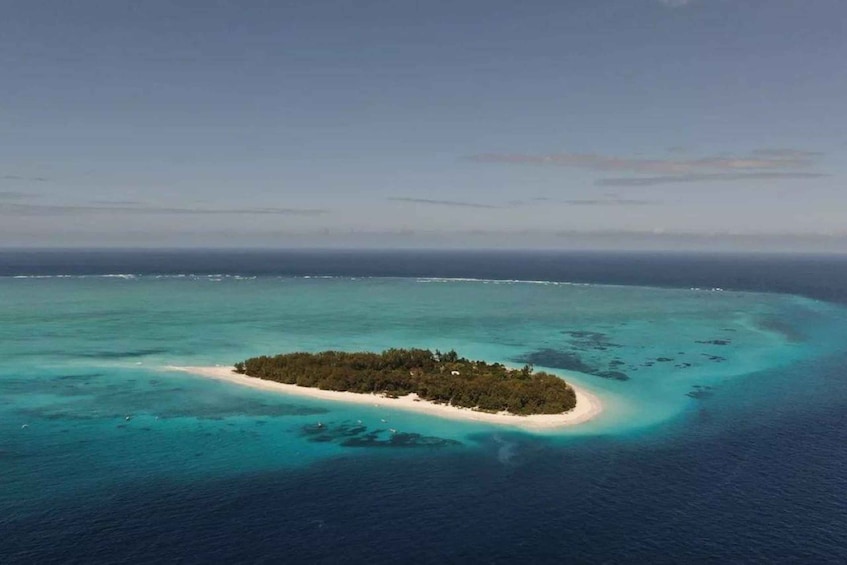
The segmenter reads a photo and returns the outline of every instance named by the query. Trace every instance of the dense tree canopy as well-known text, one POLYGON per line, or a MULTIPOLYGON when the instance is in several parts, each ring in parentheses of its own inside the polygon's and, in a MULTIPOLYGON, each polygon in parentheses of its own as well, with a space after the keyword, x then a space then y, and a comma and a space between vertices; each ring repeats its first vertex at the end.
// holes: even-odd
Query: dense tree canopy
POLYGON ((250 358, 235 365, 236 371, 250 376, 285 383, 328 390, 383 394, 394 397, 415 393, 421 398, 429 401, 491 412, 507 411, 519 415, 563 413, 571 409, 576 405, 575 391, 560 378, 543 372, 534 372, 529 364, 521 369, 510 369, 501 364, 470 360, 460 357, 454 350, 446 353, 421 349, 390 349, 380 353, 327 351, 319 353, 307 353, 303 352, 250 358))

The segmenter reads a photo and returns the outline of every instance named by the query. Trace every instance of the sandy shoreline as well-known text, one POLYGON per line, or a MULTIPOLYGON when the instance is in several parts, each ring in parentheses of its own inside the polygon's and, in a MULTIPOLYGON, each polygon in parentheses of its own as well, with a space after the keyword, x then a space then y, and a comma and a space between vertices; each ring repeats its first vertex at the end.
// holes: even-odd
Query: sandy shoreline
POLYGON ((528 429, 552 429, 580 424, 596 417, 602 412, 602 405, 598 397, 569 382, 576 394, 576 407, 567 413, 523 416, 505 413, 491 413, 475 411, 471 409, 437 404, 417 398, 415 394, 397 398, 389 398, 379 395, 324 390, 276 382, 234 373, 233 367, 169 366, 164 370, 179 371, 220 380, 253 388, 319 399, 400 409, 446 418, 520 427, 528 429))

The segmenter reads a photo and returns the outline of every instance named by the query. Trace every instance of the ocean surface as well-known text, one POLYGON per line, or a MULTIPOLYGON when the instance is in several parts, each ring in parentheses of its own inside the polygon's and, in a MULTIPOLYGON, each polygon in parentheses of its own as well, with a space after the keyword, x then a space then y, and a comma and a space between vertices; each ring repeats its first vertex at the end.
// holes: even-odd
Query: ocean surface
POLYGON ((847 563, 847 258, 827 257, 522 252, 140 251, 0 251, 0 563, 270 562, 295 563, 696 563, 847 563), (252 355, 300 350, 380 350, 391 347, 455 349, 464 356, 549 370, 596 393, 604 403, 604 414, 589 423, 554 432, 528 433, 514 428, 448 420, 378 407, 326 402, 255 390, 165 369, 171 365, 229 365, 252 355))

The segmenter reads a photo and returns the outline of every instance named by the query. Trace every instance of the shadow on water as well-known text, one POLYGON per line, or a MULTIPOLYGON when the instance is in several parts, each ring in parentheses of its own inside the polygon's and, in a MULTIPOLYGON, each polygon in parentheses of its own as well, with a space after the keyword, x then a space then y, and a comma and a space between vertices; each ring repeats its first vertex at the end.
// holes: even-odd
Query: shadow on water
POLYGON ((92 359, 109 359, 132 358, 138 358, 169 353, 170 349, 160 348, 148 348, 144 349, 137 349, 118 351, 92 351, 88 352, 82 351, 76 351, 71 356, 92 359))
MULTIPOLYGON (((513 358, 513 362, 523 363, 556 369, 578 372, 612 380, 625 381, 630 379, 629 375, 616 369, 602 370, 598 367, 584 362, 578 354, 567 351, 563 351, 547 348, 542 348, 513 358)), ((616 362, 614 366, 618 366, 616 362)))
POLYGON ((343 447, 360 448, 441 448, 462 445, 460 441, 415 433, 409 433, 391 429, 379 429, 371 430, 366 426, 359 423, 353 424, 346 422, 338 424, 329 424, 319 423, 303 426, 300 431, 301 436, 313 443, 335 443, 343 447))

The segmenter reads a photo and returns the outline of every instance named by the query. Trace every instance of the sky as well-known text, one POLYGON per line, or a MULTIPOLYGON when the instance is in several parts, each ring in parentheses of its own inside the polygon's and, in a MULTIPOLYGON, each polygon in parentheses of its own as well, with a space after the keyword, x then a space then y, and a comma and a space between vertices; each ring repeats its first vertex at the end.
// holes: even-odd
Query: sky
POLYGON ((2 0, 0 40, 0 247, 439 247, 769 250, 847 252, 847 3, 842 0, 450 0, 218 0, 184 1, 2 0))

